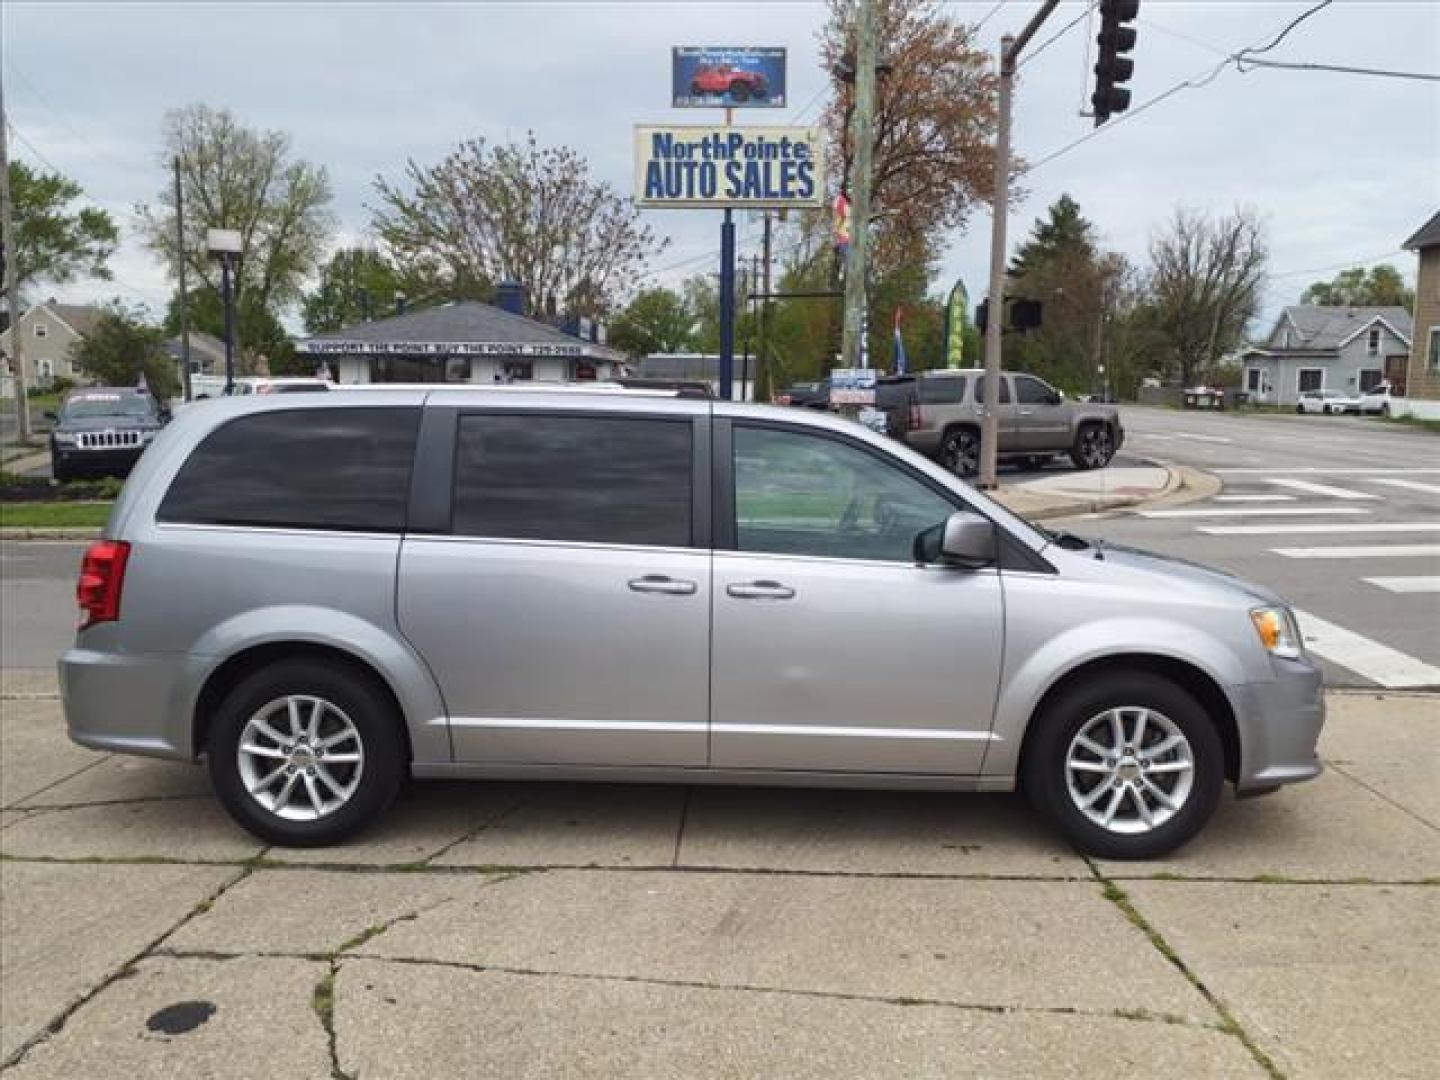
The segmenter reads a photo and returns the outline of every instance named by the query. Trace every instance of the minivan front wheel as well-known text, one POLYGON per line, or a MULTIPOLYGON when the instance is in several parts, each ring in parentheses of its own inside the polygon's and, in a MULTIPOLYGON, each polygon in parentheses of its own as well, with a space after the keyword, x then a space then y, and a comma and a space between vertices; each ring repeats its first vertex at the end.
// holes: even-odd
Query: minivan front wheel
POLYGON ((1214 813, 1224 784, 1224 753, 1216 728, 1201 706, 1187 692, 1167 680, 1144 672, 1111 674, 1070 687, 1044 709, 1022 765, 1024 786, 1032 802, 1083 852, 1103 858, 1140 859, 1165 855, 1193 837, 1214 813))
POLYGON ((969 428, 957 428, 946 433, 941 445, 941 463, 958 477, 968 478, 977 474, 979 468, 980 440, 978 433, 969 428))
POLYGON ((333 844, 356 834, 379 817, 393 799, 403 777, 405 756, 394 707, 372 682, 336 664, 319 661, 287 661, 262 669, 242 681, 225 697, 214 720, 208 744, 209 766, 216 792, 231 815, 247 830, 270 842, 286 846, 306 847, 333 844))

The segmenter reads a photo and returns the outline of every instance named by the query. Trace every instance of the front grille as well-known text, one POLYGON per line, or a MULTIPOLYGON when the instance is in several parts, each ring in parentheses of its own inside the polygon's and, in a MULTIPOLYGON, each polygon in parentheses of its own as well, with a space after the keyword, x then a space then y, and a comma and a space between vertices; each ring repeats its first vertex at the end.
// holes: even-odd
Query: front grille
POLYGON ((77 434, 77 446, 83 449, 135 448, 141 446, 141 433, 137 431, 105 431, 103 432, 83 432, 77 434))

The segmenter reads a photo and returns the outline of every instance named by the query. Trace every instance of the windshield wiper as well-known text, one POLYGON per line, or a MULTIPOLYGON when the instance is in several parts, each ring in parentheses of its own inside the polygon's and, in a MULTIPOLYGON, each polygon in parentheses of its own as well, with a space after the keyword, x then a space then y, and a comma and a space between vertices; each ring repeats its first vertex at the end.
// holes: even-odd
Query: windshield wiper
POLYGON ((1097 539, 1093 540, 1082 537, 1072 532, 1061 530, 1054 530, 1042 527, 1041 531, 1055 543, 1067 550, 1078 551, 1090 549, 1095 550, 1095 558, 1103 560, 1103 542, 1097 539))

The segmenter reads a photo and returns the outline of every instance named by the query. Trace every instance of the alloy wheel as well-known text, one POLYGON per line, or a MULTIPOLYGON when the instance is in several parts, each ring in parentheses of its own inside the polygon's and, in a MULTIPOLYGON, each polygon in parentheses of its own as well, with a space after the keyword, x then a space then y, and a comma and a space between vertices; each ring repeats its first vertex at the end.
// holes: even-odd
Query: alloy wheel
POLYGON ((969 477, 978 473, 979 461, 979 441, 974 434, 968 431, 960 431, 947 436, 943 448, 943 462, 950 471, 961 477, 969 477))
POLYGON ((1195 760, 1192 745, 1177 725, 1162 713, 1144 706, 1121 706, 1105 710, 1088 720, 1073 737, 1066 755, 1066 788, 1075 807, 1091 822, 1112 833, 1127 835, 1145 834, 1164 825, 1184 808, 1195 782, 1195 760))
POLYGON ((364 745, 356 725, 342 709, 322 697, 295 694, 273 700, 255 712, 243 728, 236 752, 239 774, 244 787, 254 801, 272 814, 291 821, 314 821, 328 816, 346 804, 358 789, 364 769, 364 745))
POLYGON ((1105 466, 1113 456, 1112 441, 1108 429, 1102 426, 1093 426, 1086 429, 1081 438, 1081 457, 1086 468, 1099 468, 1105 466))

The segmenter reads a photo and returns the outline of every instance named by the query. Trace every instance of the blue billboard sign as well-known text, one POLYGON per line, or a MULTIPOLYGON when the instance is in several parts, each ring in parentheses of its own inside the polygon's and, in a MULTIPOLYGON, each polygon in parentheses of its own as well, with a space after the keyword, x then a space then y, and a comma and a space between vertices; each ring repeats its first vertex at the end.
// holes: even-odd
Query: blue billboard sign
POLYGON ((672 103, 674 107, 783 108, 787 106, 786 83, 786 49, 782 47, 677 47, 672 51, 672 103))

